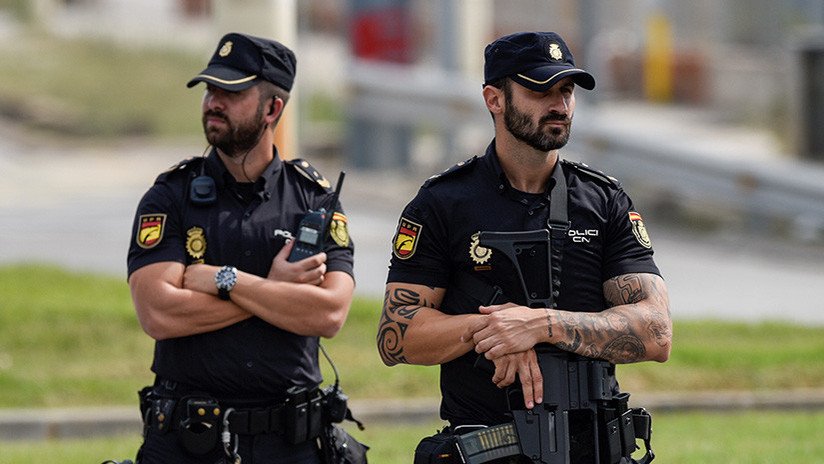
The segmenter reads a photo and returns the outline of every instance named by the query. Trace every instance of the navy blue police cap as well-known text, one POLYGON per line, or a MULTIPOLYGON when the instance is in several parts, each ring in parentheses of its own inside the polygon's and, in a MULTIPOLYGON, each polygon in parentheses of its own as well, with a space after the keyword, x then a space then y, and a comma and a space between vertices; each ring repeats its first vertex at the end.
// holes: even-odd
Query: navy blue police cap
POLYGON ((203 82, 230 91, 239 91, 247 89, 262 80, 268 81, 288 91, 292 88, 296 71, 296 57, 290 49, 276 41, 238 33, 229 33, 222 37, 206 69, 188 82, 187 87, 192 87, 198 83, 203 82))
POLYGON ((485 50, 484 85, 493 84, 508 76, 519 84, 532 90, 542 92, 546 91, 563 78, 571 77, 575 84, 591 91, 595 86, 594 76, 575 66, 573 56, 562 38, 554 32, 520 32, 502 37, 487 45, 485 50))

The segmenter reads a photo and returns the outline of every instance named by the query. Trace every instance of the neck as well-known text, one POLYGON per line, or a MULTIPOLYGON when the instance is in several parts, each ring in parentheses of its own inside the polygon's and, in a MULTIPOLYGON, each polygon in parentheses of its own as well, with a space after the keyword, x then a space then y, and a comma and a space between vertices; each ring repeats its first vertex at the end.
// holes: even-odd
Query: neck
POLYGON ((528 193, 541 193, 545 191, 547 184, 559 157, 558 150, 553 150, 546 152, 536 150, 512 137, 507 131, 497 133, 495 146, 499 161, 504 172, 513 188, 528 193))
POLYGON ((273 138, 264 134, 256 145, 245 153, 239 153, 231 156, 218 149, 217 152, 227 169, 237 182, 253 182, 257 180, 274 158, 273 138))

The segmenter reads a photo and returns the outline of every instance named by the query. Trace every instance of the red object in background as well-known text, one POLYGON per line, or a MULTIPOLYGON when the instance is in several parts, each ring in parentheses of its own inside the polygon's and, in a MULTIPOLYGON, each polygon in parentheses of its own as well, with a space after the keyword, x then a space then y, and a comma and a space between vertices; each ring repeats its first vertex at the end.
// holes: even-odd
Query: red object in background
POLYGON ((410 63, 413 59, 411 48, 411 31, 410 16, 407 6, 396 4, 378 9, 364 10, 358 12, 354 15, 351 26, 351 42, 354 55, 358 58, 399 63, 410 63))

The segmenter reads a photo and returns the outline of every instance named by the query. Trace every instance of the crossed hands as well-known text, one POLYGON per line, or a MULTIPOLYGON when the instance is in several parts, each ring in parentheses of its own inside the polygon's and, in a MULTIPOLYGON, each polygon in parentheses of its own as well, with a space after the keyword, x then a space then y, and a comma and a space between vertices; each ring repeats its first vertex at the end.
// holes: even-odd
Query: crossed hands
POLYGON ((533 346, 541 341, 535 334, 540 322, 536 317, 540 313, 532 309, 510 303, 502 305, 483 306, 478 309, 486 317, 474 319, 467 327, 461 337, 462 342, 473 342, 477 353, 482 354, 496 365, 492 380, 500 389, 515 383, 516 374, 521 383, 525 407, 530 409, 543 401, 543 379, 533 346))
MULTIPOLYGON (((312 285, 319 285, 323 283, 326 270, 326 254, 322 252, 312 256, 296 262, 289 262, 288 257, 294 245, 294 240, 286 243, 274 258, 266 279, 277 281, 299 283, 306 283, 312 285)), ((183 288, 210 294, 217 295, 217 289, 215 285, 214 277, 219 267, 205 264, 194 264, 186 267, 183 277, 183 288)))

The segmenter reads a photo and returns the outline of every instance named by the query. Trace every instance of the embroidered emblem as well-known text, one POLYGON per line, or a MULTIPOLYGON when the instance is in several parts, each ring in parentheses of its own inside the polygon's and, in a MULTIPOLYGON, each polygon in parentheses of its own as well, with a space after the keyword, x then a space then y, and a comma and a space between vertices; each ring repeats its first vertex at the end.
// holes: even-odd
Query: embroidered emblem
POLYGON ((650 238, 643 222, 642 218, 640 214, 636 212, 629 212, 629 218, 632 227, 632 231, 636 238, 639 243, 644 247, 648 249, 652 247, 650 238))
POLYGON ((228 41, 223 44, 223 45, 219 51, 218 54, 220 57, 224 57, 228 56, 231 52, 232 51, 233 43, 232 41, 228 41))
POLYGON ((202 260, 205 254, 206 246, 206 242, 203 229, 196 226, 189 229, 187 233, 186 249, 190 257, 196 260, 202 260))
POLYGON ((400 259, 407 259, 413 256, 418 242, 418 239, 422 231, 423 226, 405 218, 401 217, 399 223, 397 232, 394 239, 393 252, 396 257, 400 259))
POLYGON ((148 249, 152 248, 161 242, 163 236, 166 214, 151 213, 153 214, 144 214, 139 217, 139 225, 136 238, 136 242, 141 248, 148 249))
POLYGON ((484 264, 488 262, 492 254, 492 250, 488 248, 483 247, 479 245, 479 231, 471 236, 471 240, 469 252, 470 257, 474 263, 479 264, 484 264))
POLYGON ((549 49, 548 52, 551 58, 555 60, 562 60, 563 58, 563 54, 558 44, 557 43, 553 43, 549 45, 549 49))
POLYGON ((349 247, 349 237, 347 223, 348 223, 347 218, 344 214, 338 212, 334 212, 330 224, 330 235, 336 244, 342 247, 349 247))

